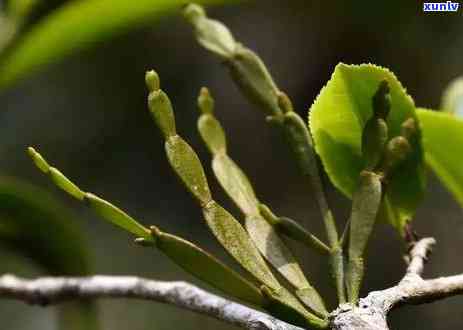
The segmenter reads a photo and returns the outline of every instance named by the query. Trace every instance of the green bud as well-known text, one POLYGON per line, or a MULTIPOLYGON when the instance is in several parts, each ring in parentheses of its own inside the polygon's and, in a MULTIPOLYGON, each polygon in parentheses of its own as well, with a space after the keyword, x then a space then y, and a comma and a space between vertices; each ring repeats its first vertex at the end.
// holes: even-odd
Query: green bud
POLYGON ((204 9, 198 5, 194 4, 186 6, 183 12, 185 18, 194 26, 196 38, 201 45, 210 51, 223 58, 227 59, 233 57, 236 47, 236 43, 232 35, 225 25, 218 21, 207 18, 204 9))
POLYGON ((211 95, 209 91, 206 87, 202 87, 200 91, 200 93, 198 97, 198 106, 202 114, 211 114, 212 116, 214 109, 214 104, 215 102, 211 95))
POLYGON ((278 102, 280 109, 284 112, 282 113, 292 112, 294 111, 292 103, 287 94, 281 91, 278 91, 277 94, 278 98, 278 102))
POLYGON ((85 199, 89 204, 93 210, 103 218, 117 226, 118 226, 129 232, 146 240, 147 241, 152 241, 152 237, 150 231, 127 214, 123 211, 110 203, 104 200, 97 196, 90 193, 85 193, 85 199))
POLYGON ((308 130, 307 126, 298 114, 294 112, 288 112, 284 114, 283 125, 287 139, 296 160, 303 175, 308 176, 318 172, 315 153, 313 148, 313 144, 311 136, 308 130))
POLYGON ((253 103, 264 110, 267 113, 271 115, 279 115, 281 112, 277 96, 278 90, 272 78, 265 65, 256 53, 245 47, 237 44, 234 58, 224 62, 229 68, 232 77, 237 85, 248 98, 253 103))
MULTIPOLYGON (((78 186, 73 183, 57 169, 48 165, 44 158, 32 148, 28 148, 28 153, 42 166, 40 168, 43 172, 45 168, 43 164, 47 164, 47 168, 45 171, 56 185, 77 199, 87 201, 92 208, 106 220, 126 230, 139 237, 148 241, 152 240, 152 237, 148 229, 143 226, 124 212, 108 202, 90 193, 83 192, 78 186)), ((141 244, 141 239, 137 241, 141 244)))
POLYGON ((183 10, 184 17, 191 23, 195 22, 199 19, 205 18, 206 17, 206 13, 204 9, 204 8, 197 4, 193 3, 186 5, 183 10))
POLYGON ((147 71, 145 75, 145 82, 147 87, 150 92, 158 91, 160 88, 160 79, 156 71, 152 70, 148 71, 147 71))
POLYGON ((387 142, 388 136, 388 128, 387 124, 384 119, 374 116, 368 120, 363 130, 362 135, 362 155, 365 161, 365 169, 372 170, 376 168, 380 161, 383 155, 384 148, 387 142))
POLYGON ((207 114, 205 115, 201 115, 197 123, 200 134, 202 138, 209 150, 213 155, 225 154, 227 151, 226 139, 224 130, 218 121, 211 115, 207 114))
POLYGON ((409 118, 403 122, 401 126, 401 136, 402 136, 408 140, 410 141, 416 134, 417 131, 416 122, 414 118, 409 118))
POLYGON ((388 142, 385 153, 382 165, 382 171, 385 173, 389 173, 397 167, 401 162, 405 160, 410 153, 411 152, 411 148, 410 144, 406 138, 402 136, 396 136, 388 142))
POLYGON ((198 97, 198 106, 202 114, 199 118, 198 123, 198 129, 203 140, 212 154, 219 154, 226 153, 226 140, 225 133, 221 125, 215 118, 213 115, 214 107, 214 100, 210 94, 208 88, 202 87, 200 93, 198 97))
POLYGON ((148 105, 153 118, 155 122, 165 137, 166 138, 176 135, 176 131, 175 118, 173 110, 172 105, 168 96, 161 90, 157 90, 150 93, 148 99, 148 105))
POLYGON ((373 95, 372 103, 374 116, 378 118, 386 119, 390 111, 391 104, 390 91, 388 83, 385 79, 379 85, 378 89, 374 96, 373 95))
POLYGON ((27 151, 29 155, 32 159, 34 163, 42 172, 46 173, 50 172, 49 171, 50 166, 46 161, 34 148, 30 147, 28 147, 27 151))

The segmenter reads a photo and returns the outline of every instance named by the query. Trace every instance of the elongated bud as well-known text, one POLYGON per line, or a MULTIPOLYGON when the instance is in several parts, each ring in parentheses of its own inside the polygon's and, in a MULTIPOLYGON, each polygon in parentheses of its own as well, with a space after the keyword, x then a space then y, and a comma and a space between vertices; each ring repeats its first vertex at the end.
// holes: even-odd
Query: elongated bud
POLYGON ((231 33, 225 25, 218 21, 207 18, 207 17, 203 8, 196 4, 190 4, 185 7, 183 11, 184 17, 194 26, 196 38, 201 45, 207 49, 223 58, 229 58, 233 57, 236 47, 236 43, 231 33))
POLYGON ((277 93, 279 91, 274 82, 268 70, 263 62, 256 53, 245 47, 238 44, 234 58, 226 62, 226 64, 229 68, 232 77, 237 85, 248 98, 253 103, 264 110, 267 113, 271 115, 276 115, 281 114, 277 93))
POLYGON ((221 125, 213 115, 214 104, 214 100, 210 94, 207 88, 203 87, 200 92, 200 94, 198 97, 198 106, 202 114, 199 119, 197 125, 198 125, 198 129, 203 140, 210 151, 213 155, 222 154, 226 154, 226 138, 225 133, 221 125))
POLYGON ((386 119, 390 111, 390 105, 391 101, 390 92, 389 86, 386 80, 383 80, 380 84, 377 91, 373 97, 372 103, 374 115, 379 118, 386 119))
POLYGON ((28 147, 27 151, 29 155, 32 159, 34 163, 42 172, 47 173, 49 170, 50 166, 46 161, 34 148, 30 147, 28 147))
POLYGON ((160 89, 160 79, 156 71, 152 70, 148 71, 147 71, 145 75, 145 82, 147 87, 150 92, 157 91, 160 89))
POLYGON ((389 173, 401 162, 410 154, 411 148, 410 144, 406 138, 402 136, 397 136, 390 140, 387 145, 385 152, 384 160, 383 161, 382 168, 385 173, 389 173))
POLYGON ((281 91, 278 91, 277 94, 278 98, 278 102, 280 109, 284 112, 282 113, 292 112, 294 111, 292 103, 287 94, 281 91))
POLYGON ((316 157, 314 152, 312 139, 307 126, 299 115, 293 111, 288 111, 283 116, 283 125, 287 140, 293 154, 298 163, 300 169, 303 175, 311 176, 318 171, 316 161, 316 157))
POLYGON ((33 148, 29 148, 28 151, 36 164, 39 163, 41 170, 48 174, 54 183, 60 188, 79 200, 83 201, 87 201, 91 208, 108 221, 143 239, 148 241, 152 240, 149 230, 143 226, 123 211, 110 203, 93 194, 84 192, 76 185, 70 181, 67 177, 54 167, 48 165, 45 159, 37 152, 33 148))
POLYGON ((401 136, 402 136, 408 140, 410 141, 416 134, 417 130, 416 123, 415 119, 411 118, 409 118, 403 122, 401 126, 401 136))
POLYGON ((43 172, 49 175, 53 182, 60 188, 65 191, 76 199, 83 200, 84 194, 75 184, 66 177, 57 169, 49 165, 45 159, 33 148, 29 147, 27 151, 29 155, 32 159, 35 165, 43 172))
POLYGON ((215 102, 211 95, 207 87, 202 87, 200 91, 200 93, 198 97, 198 106, 202 114, 213 114, 215 102))
POLYGON ((160 81, 158 76, 155 71, 151 70, 146 73, 145 78, 146 84, 150 92, 148 99, 148 105, 152 116, 155 122, 160 129, 163 134, 166 138, 176 135, 176 129, 174 113, 172 107, 169 97, 160 89, 160 81))
POLYGON ((362 154, 365 161, 365 169, 369 170, 373 170, 379 163, 383 155, 384 148, 387 142, 388 136, 388 128, 385 120, 374 116, 369 120, 368 120, 363 130, 362 135, 362 154))
POLYGON ((189 4, 187 4, 184 8, 183 12, 184 16, 189 22, 193 23, 197 21, 199 19, 205 18, 206 14, 204 8, 197 4, 193 3, 189 4))
POLYGON ((379 85, 377 90, 372 99, 373 113, 371 117, 366 123, 362 133, 362 155, 365 161, 365 170, 372 170, 377 167, 383 155, 384 148, 387 142, 388 136, 388 129, 386 121, 388 115, 390 111, 390 102, 389 87, 387 81, 383 80, 379 85))

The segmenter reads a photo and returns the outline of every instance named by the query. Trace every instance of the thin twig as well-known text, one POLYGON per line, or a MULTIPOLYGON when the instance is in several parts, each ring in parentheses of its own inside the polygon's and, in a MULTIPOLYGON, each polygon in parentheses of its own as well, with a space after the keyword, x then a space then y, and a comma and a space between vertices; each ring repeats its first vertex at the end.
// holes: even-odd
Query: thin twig
POLYGON ((47 277, 30 280, 10 275, 2 275, 0 279, 0 299, 13 299, 23 301, 27 303, 45 306, 68 300, 102 298, 106 297, 119 298, 135 298, 171 304, 181 308, 201 313, 246 329, 257 330, 302 330, 301 328, 291 325, 261 312, 212 294, 185 282, 163 282, 128 276, 97 276, 76 278, 54 277, 47 277))

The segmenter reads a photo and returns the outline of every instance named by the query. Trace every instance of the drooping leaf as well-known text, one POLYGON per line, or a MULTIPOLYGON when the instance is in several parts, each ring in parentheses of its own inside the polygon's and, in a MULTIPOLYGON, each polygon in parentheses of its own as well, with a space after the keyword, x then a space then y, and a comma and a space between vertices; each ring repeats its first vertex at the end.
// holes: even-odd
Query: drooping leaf
MULTIPOLYGON (((11 177, 0 177, 0 246, 27 257, 47 273, 57 276, 85 276, 91 273, 91 262, 87 245, 73 213, 66 208, 47 192, 35 186, 11 177)), ((58 310, 58 318, 62 329, 80 330, 85 329, 94 330, 98 328, 96 309, 93 303, 85 302, 78 302, 71 304, 67 304, 58 310), (74 320, 72 324, 65 323, 70 319, 74 320)))
POLYGON ((453 195, 458 202, 463 206, 463 131, 463 120, 456 117, 450 114, 423 109, 417 109, 417 114, 422 127, 423 137, 423 143, 426 161, 437 175, 442 182, 453 195))
MULTIPOLYGON (((384 68, 369 64, 357 65, 348 65, 340 63, 336 68, 331 78, 327 84, 321 91, 310 110, 310 118, 309 123, 315 143, 315 147, 322 160, 325 169, 332 182, 341 192, 350 197, 356 189, 360 171, 364 169, 366 165, 361 153, 361 139, 363 129, 367 121, 372 115, 372 98, 381 82, 386 80, 390 88, 391 109, 387 119, 389 137, 394 137, 401 134, 401 124, 410 118, 417 120, 413 101, 392 72, 384 68)), ((421 133, 418 126, 415 138, 412 142, 410 155, 395 169, 386 186, 384 199, 380 211, 381 216, 387 218, 402 235, 405 223, 411 219, 422 197, 425 186, 425 181, 423 163, 424 158, 421 143, 421 133)))
MULTIPOLYGON (((181 7, 186 2, 179 0, 139 0, 135 1, 117 0, 82 0, 67 2, 33 26, 26 34, 20 37, 0 61, 0 89, 10 85, 18 79, 26 76, 77 51, 96 45, 103 40, 123 33, 136 27, 147 26, 162 16, 176 10, 180 11, 181 7)), ((233 0, 201 0, 202 4, 219 4, 233 0)))

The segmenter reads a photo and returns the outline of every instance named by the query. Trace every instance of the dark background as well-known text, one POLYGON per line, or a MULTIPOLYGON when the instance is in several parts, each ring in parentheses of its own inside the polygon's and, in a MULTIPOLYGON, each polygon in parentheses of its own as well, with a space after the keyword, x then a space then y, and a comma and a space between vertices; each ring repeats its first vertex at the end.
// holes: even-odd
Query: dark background
MULTIPOLYGON (((178 14, 163 19, 150 28, 136 30, 81 52, 16 85, 0 95, 0 167, 3 174, 13 175, 45 187, 78 214, 93 256, 95 273, 139 275, 157 279, 196 281, 158 252, 134 245, 127 234, 103 222, 86 208, 59 191, 34 168, 24 151, 27 146, 34 145, 53 163, 84 189, 98 194, 120 206, 145 224, 153 224, 195 242, 232 264, 207 229, 195 204, 168 167, 161 138, 147 111, 144 71, 154 67, 161 75, 163 88, 170 96, 175 108, 179 132, 198 152, 205 165, 215 198, 240 217, 217 185, 209 168, 210 158, 196 131, 196 95, 202 85, 208 86, 216 99, 217 115, 228 133, 230 154, 243 168, 251 179, 261 200, 271 205, 276 212, 298 219, 315 232, 323 236, 321 221, 310 187, 302 181, 280 136, 265 123, 262 113, 250 106, 240 94, 219 62, 195 43, 190 28, 178 14)), ((462 10, 455 14, 423 14, 421 1, 283 1, 256 1, 244 4, 210 9, 210 15, 224 21, 234 33, 237 39, 258 52, 267 64, 279 86, 291 96, 299 113, 306 119, 308 109, 339 61, 355 64, 369 62, 387 67, 395 73, 419 106, 438 108, 442 91, 449 81, 462 73, 463 27, 462 10)), ((431 277, 463 272, 460 249, 463 245, 462 212, 447 191, 430 175, 427 195, 416 216, 415 225, 419 234, 436 236, 438 244, 424 275, 431 277)), ((209 318, 156 303, 120 300, 100 301, 104 329, 202 329, 233 328, 209 318)), ((402 257, 405 248, 394 230, 386 224, 379 224, 370 245, 367 276, 362 294, 393 285, 401 278, 405 267, 402 257)), ((392 313, 390 320, 393 329, 460 329, 463 325, 463 296, 424 306, 403 308, 392 313)), ((1 301, 0 318, 4 329, 53 329, 54 308, 29 307, 17 302, 1 301)), ((334 302, 326 261, 298 245, 294 245, 309 277, 330 303, 334 302)), ((0 251, 0 271, 32 276, 41 273, 28 262, 6 251, 0 251)), ((330 201, 341 227, 349 212, 349 201, 328 187, 330 201)))

